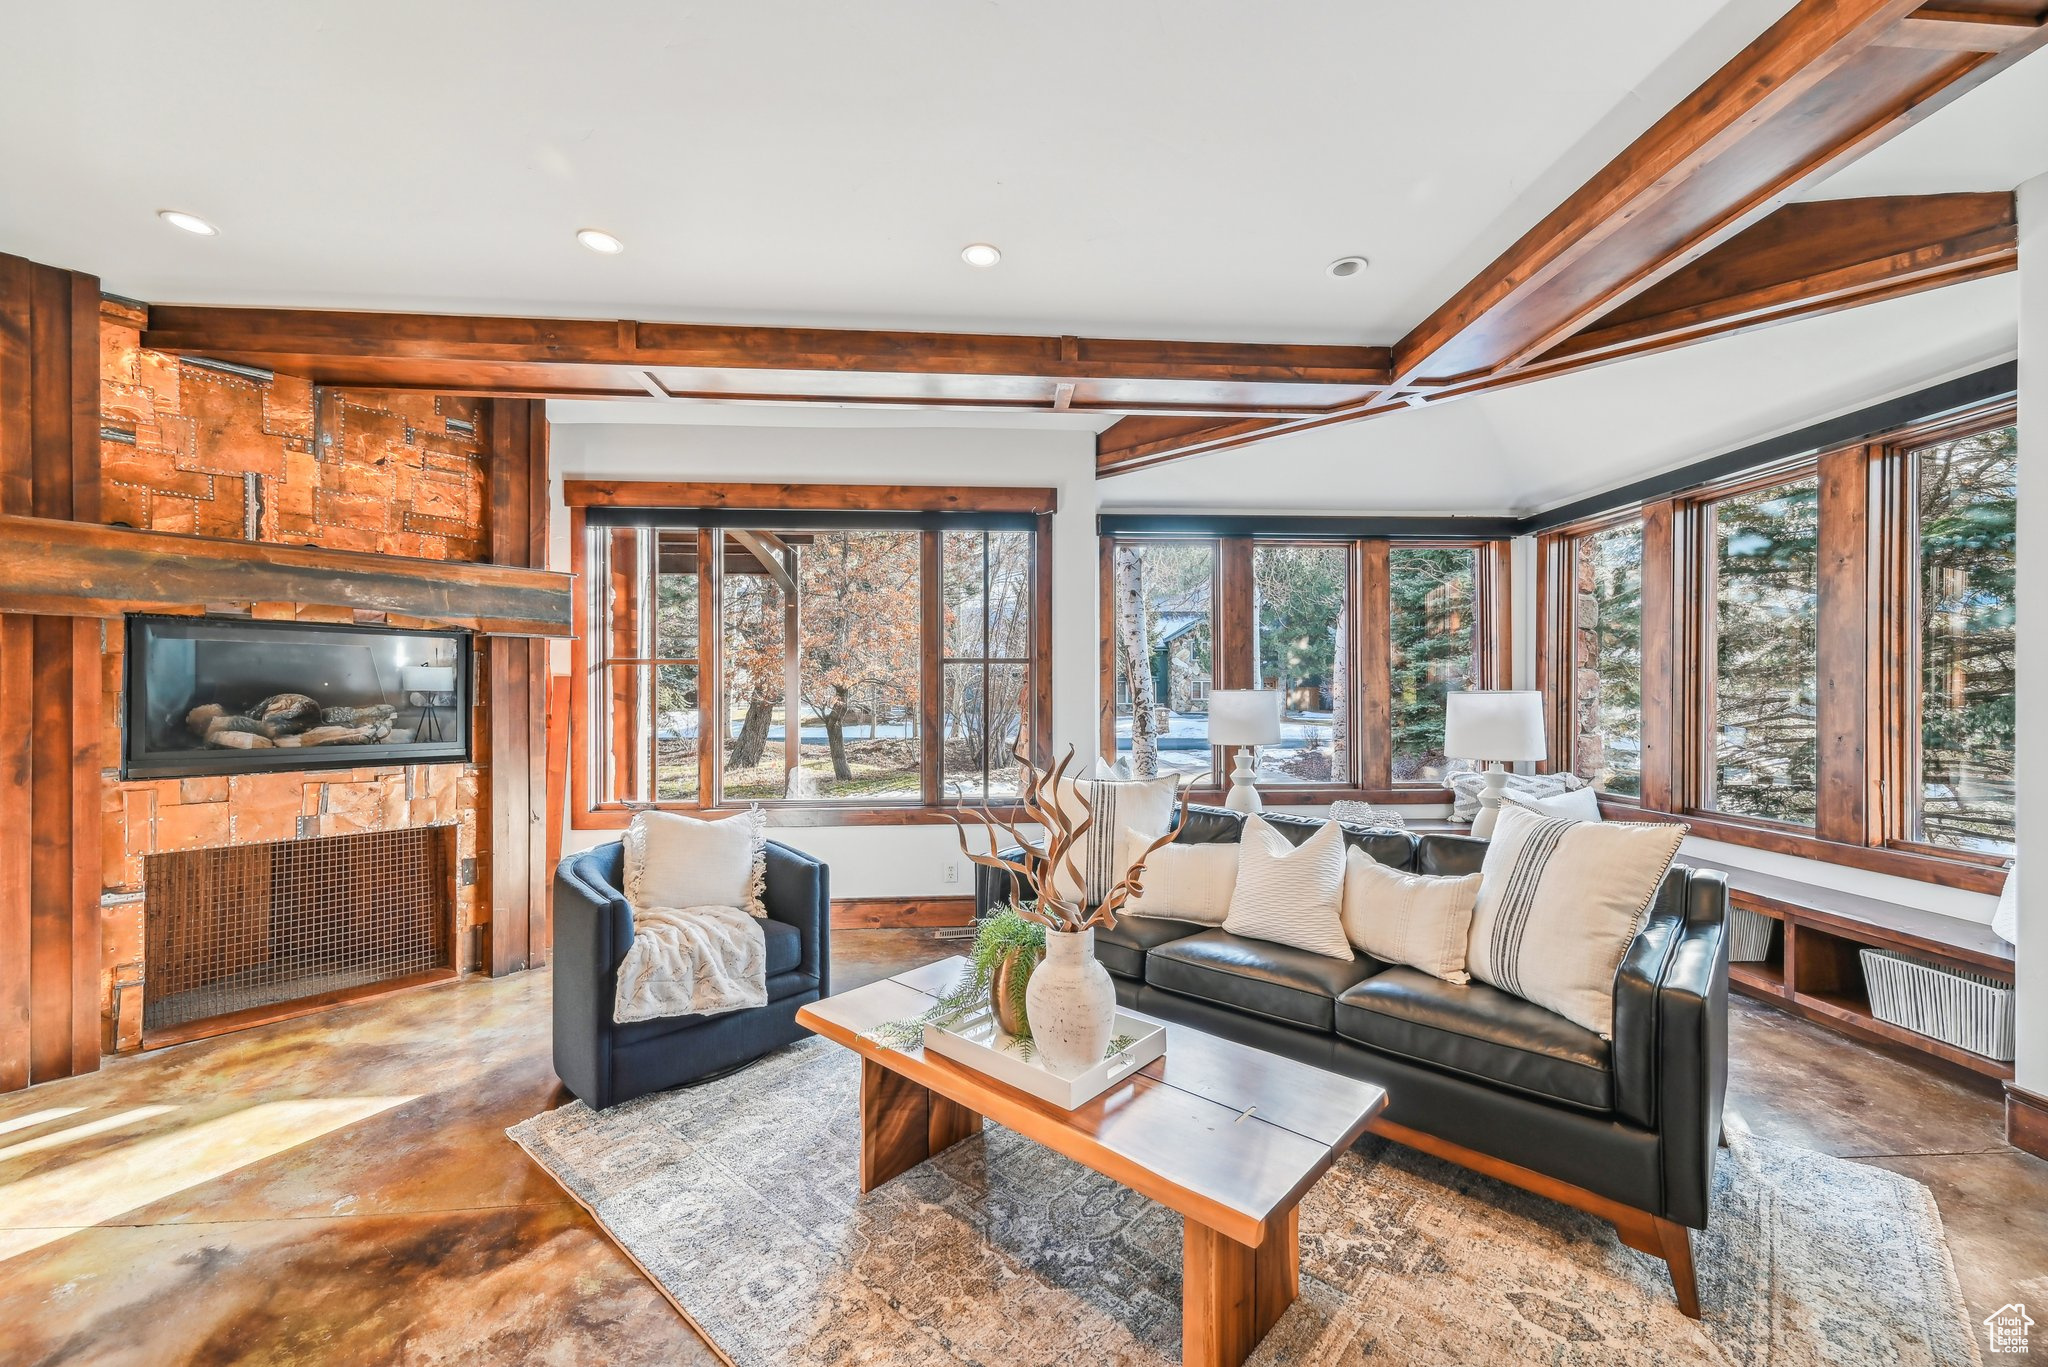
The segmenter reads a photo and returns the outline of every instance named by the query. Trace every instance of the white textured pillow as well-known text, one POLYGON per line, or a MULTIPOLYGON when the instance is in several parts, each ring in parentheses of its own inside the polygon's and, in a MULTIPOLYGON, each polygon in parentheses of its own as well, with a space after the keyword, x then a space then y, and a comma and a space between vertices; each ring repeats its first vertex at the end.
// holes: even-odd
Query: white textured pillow
POLYGON ((1587 823, 1544 816, 1505 802, 1483 864, 1468 954, 1470 972, 1480 980, 1542 1006, 1605 1037, 1611 1037, 1614 979, 1687 830, 1681 824, 1587 823))
POLYGON ((1539 815, 1588 822, 1599 822, 1603 820, 1596 791, 1588 787, 1548 797, 1514 794, 1504 794, 1503 805, 1513 803, 1539 815))
POLYGON ((1238 874, 1222 929, 1232 934, 1284 944, 1346 961, 1354 957, 1341 920, 1346 850, 1339 825, 1328 821, 1297 848, 1259 815, 1247 816, 1240 841, 1238 874))
MULTIPOLYGON (((1236 883, 1240 850, 1233 843, 1189 843, 1172 842, 1153 852, 1146 862, 1140 892, 1125 903, 1124 912, 1141 916, 1175 919, 1213 926, 1224 924, 1236 883)), ((1120 861, 1126 870, 1156 837, 1126 829, 1120 861)))
POLYGON ((1126 782, 1066 780, 1061 783, 1057 799, 1061 810, 1078 822, 1085 815, 1081 798, 1093 806, 1092 824, 1072 851, 1072 863, 1081 880, 1078 888, 1064 864, 1054 874, 1054 890, 1069 898, 1079 891, 1086 906, 1098 906, 1112 887, 1124 877, 1127 868, 1119 860, 1122 832, 1132 829, 1145 835, 1147 842, 1164 833, 1172 823, 1178 786, 1177 776, 1169 775, 1159 778, 1126 782))
POLYGON ((1383 865, 1354 847, 1347 851, 1340 919, 1347 939, 1359 950, 1385 962, 1412 966, 1448 982, 1463 984, 1471 980, 1466 968, 1468 941, 1482 874, 1451 877, 1417 875, 1383 865))
POLYGON ((624 889, 628 902, 637 908, 739 907, 758 917, 767 915, 761 901, 765 878, 765 817, 759 806, 724 820, 707 821, 667 812, 643 810, 636 813, 624 836, 624 889))

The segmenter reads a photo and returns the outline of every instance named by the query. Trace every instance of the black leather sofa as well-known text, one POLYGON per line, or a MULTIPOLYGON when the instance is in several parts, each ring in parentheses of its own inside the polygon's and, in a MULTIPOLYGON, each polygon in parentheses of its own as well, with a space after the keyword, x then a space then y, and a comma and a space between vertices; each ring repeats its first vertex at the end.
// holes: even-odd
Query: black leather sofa
POLYGON ((763 1007, 708 1016, 694 1014, 619 1025, 613 1022, 617 972, 633 939, 632 911, 623 893, 623 845, 613 842, 563 858, 556 872, 553 951, 553 1057, 557 1076, 593 1110, 727 1072, 810 1034, 795 1023, 796 1010, 829 994, 829 869, 821 861, 772 841, 766 845, 765 921, 768 1003, 763 1007))
MULTIPOLYGON (((1726 884, 1721 874, 1674 867, 1660 886, 1645 928, 1629 949, 1616 982, 1613 1040, 1485 984, 1453 985, 1416 970, 1356 955, 1348 962, 1187 922, 1126 916, 1096 936, 1097 956, 1115 979, 1119 1004, 1385 1087, 1390 1098, 1374 1132, 1610 1219, 1625 1243, 1667 1261, 1681 1310, 1698 1317, 1689 1233, 1706 1227, 1726 1083, 1726 884)), ((1384 864, 1435 876, 1478 872, 1487 842, 1450 834, 1371 834, 1345 827, 1346 841, 1384 864)), ((1194 807, 1175 839, 1186 842, 1237 842, 1243 818, 1223 809, 1194 807)), ((983 912, 1009 896, 1005 877, 982 868, 976 897, 983 912)), ((1270 813, 1266 819, 1298 845, 1322 823, 1270 813)))

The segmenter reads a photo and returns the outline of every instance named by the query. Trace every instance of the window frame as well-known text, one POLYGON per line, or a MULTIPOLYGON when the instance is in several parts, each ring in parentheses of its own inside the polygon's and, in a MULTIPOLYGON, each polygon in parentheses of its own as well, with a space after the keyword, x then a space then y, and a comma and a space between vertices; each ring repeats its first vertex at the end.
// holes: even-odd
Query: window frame
POLYGON ((1934 442, 2014 423, 2015 403, 2007 397, 1610 511, 1543 532, 1537 537, 1537 668, 1556 771, 1574 768, 1562 739, 1570 734, 1574 555, 1578 538, 1639 517, 1644 525, 1641 797, 1599 796, 1603 811, 1616 818, 1681 820, 1702 838, 1989 894, 2000 891, 2010 857, 1904 840, 1905 797, 1918 723, 1918 554, 1911 451, 1934 442), (1797 479, 1809 471, 1820 479, 1819 580, 1818 811, 1811 827, 1719 812, 1702 806, 1712 746, 1710 700, 1712 546, 1705 509, 1719 499, 1797 479))
MULTIPOLYGON (((722 714, 725 687, 723 538, 733 510, 745 509, 751 524, 767 526, 821 511, 867 513, 899 530, 905 513, 930 515, 916 530, 920 540, 920 794, 914 799, 760 801, 771 827, 939 824, 964 807, 981 808, 981 799, 944 796, 941 740, 932 721, 943 697, 943 538, 947 531, 987 530, 973 521, 975 513, 1030 514, 1032 519, 1028 534, 1030 592, 1025 727, 1033 763, 1046 765, 1051 722, 1052 636, 1052 524, 1057 495, 1053 489, 986 489, 966 487, 618 483, 572 481, 564 490, 569 509, 571 573, 574 579, 568 759, 572 829, 624 829, 638 810, 680 811, 706 819, 721 819, 750 810, 754 801, 722 799, 723 728, 708 721, 722 714), (647 509, 641 532, 695 532, 699 539, 698 646, 698 787, 694 801, 616 801, 602 799, 599 740, 608 733, 591 710, 604 695, 599 682, 628 661, 610 657, 596 635, 604 622, 609 577, 596 574, 595 536, 606 528, 587 516, 590 508, 647 509), (690 505, 663 496, 672 490, 689 495, 690 505)), ((1014 821, 1021 809, 999 800, 991 810, 1014 821)))
MULTIPOLYGON (((1346 630, 1351 687, 1348 703, 1351 771, 1343 781, 1323 784, 1261 784, 1269 801, 1288 806, 1322 806, 1338 800, 1360 800, 1387 805, 1449 805, 1454 795, 1445 783, 1393 783, 1391 743, 1391 588, 1388 557, 1394 547, 1473 549, 1476 555, 1474 606, 1479 689, 1507 688, 1512 668, 1511 541, 1497 537, 1351 537, 1296 534, 1192 535, 1163 530, 1159 533, 1106 535, 1099 538, 1099 621, 1102 639, 1098 681, 1102 754, 1113 757, 1116 753, 1114 602, 1115 552, 1121 544, 1208 543, 1216 548, 1212 612, 1213 688, 1234 689, 1256 687, 1258 659, 1254 619, 1253 549, 1257 545, 1343 547, 1347 552, 1346 630)), ((1220 802, 1234 755, 1225 747, 1212 747, 1212 770, 1207 781, 1188 788, 1194 801, 1220 802)))
MULTIPOLYGON (((1633 504, 1539 535, 1536 540, 1536 590, 1533 622, 1536 635, 1536 677, 1543 699, 1548 758, 1537 767, 1541 773, 1576 773, 1577 720, 1574 705, 1576 687, 1577 559, 1581 542, 1628 525, 1640 528, 1646 576, 1649 546, 1646 510, 1642 504, 1633 504)), ((1642 765, 1639 743, 1637 795, 1611 794, 1596 788, 1600 800, 1631 808, 1641 807, 1642 765)), ((1643 730, 1648 699, 1639 701, 1638 731, 1643 730)), ((1639 623, 1638 655, 1644 655, 1641 639, 1648 622, 1639 623)))

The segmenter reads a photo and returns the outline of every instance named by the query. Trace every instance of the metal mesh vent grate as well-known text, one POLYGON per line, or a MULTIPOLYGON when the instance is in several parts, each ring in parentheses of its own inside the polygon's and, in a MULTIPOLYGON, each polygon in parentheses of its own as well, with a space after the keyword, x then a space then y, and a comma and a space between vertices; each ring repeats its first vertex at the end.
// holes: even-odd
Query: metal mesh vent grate
POLYGON ((453 968, 454 826, 442 826, 150 855, 145 860, 144 1030, 160 1031, 192 1022, 453 968))

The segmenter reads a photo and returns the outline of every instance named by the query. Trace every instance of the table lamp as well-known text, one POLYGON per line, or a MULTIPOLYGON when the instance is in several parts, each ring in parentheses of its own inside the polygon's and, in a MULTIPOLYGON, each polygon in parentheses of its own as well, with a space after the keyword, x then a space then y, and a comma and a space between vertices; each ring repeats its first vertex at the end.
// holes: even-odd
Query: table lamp
POLYGON ((1281 741, 1282 694, 1273 690, 1211 690, 1208 734, 1212 745, 1237 748, 1232 783, 1225 804, 1229 810, 1247 814, 1261 812, 1262 804, 1255 786, 1255 747, 1281 741))
POLYGON ((1539 691, 1453 691, 1446 696, 1445 751, 1447 758, 1479 761, 1487 764, 1478 812, 1471 829, 1473 837, 1490 838, 1495 826, 1507 778, 1505 764, 1526 760, 1543 760, 1547 754, 1542 695, 1539 691))

